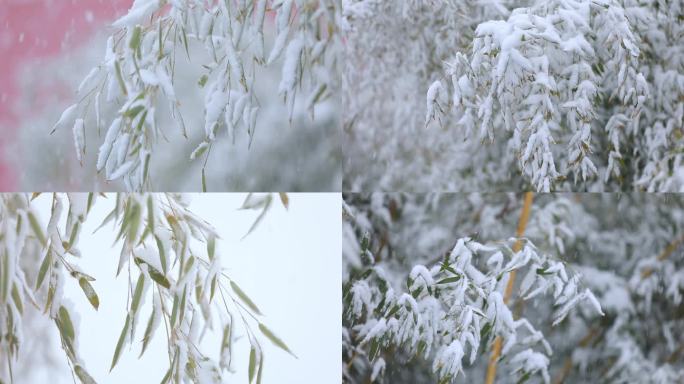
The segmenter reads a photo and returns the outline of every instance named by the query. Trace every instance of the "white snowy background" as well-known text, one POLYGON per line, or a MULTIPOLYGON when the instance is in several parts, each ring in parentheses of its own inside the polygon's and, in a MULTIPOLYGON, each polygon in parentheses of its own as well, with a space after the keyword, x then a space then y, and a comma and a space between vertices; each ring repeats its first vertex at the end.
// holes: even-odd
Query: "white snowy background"
MULTIPOLYGON (((298 358, 292 357, 263 338, 264 354, 263 383, 331 383, 339 381, 341 347, 339 339, 341 324, 341 236, 341 203, 339 194, 290 194, 289 211, 276 201, 258 228, 241 241, 259 212, 239 209, 245 194, 192 194, 190 209, 215 227, 222 238, 217 244, 225 273, 235 280, 254 301, 265 315, 264 322, 285 341, 298 358)), ((125 272, 115 278, 120 245, 111 246, 116 236, 110 224, 90 235, 113 207, 113 199, 99 198, 84 226, 79 244, 83 257, 79 265, 96 279, 93 285, 101 299, 98 312, 90 306, 78 285, 71 281, 66 283, 65 296, 72 302, 80 317, 77 321, 79 349, 89 371, 99 384, 116 383, 155 383, 160 381, 168 367, 165 335, 161 327, 142 359, 138 359, 140 343, 134 342, 134 349, 125 351, 116 367, 108 374, 113 352, 125 318, 127 279, 125 272)), ((20 351, 20 357, 30 368, 29 382, 61 384, 73 383, 63 352, 59 348, 57 329, 52 327, 49 332, 55 352, 57 367, 31 367, 31 357, 20 351)), ((246 337, 241 337, 234 346, 234 374, 226 377, 228 382, 246 383, 249 349, 246 337)), ((202 347, 210 356, 218 354, 220 334, 208 334, 202 347)), ((49 210, 49 197, 45 194, 34 201, 42 212, 49 210)), ((150 307, 145 305, 142 316, 149 316, 150 307)))

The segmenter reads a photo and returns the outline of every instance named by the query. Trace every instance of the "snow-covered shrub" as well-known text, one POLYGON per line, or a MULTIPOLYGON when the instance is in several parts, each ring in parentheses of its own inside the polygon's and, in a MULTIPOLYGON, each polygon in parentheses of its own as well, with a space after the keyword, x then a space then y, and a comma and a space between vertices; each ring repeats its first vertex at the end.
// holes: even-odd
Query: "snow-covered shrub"
POLYGON ((684 200, 675 195, 609 194, 551 194, 535 196, 520 253, 511 252, 509 239, 519 221, 521 197, 511 194, 378 194, 345 196, 343 236, 344 290, 343 377, 349 383, 372 381, 387 382, 483 381, 496 343, 493 336, 503 337, 495 383, 514 383, 524 379, 573 383, 596 382, 619 382, 672 383, 684 379, 682 346, 684 330, 680 309, 684 290, 681 277, 684 266, 684 200), (518 270, 509 299, 505 301, 507 284, 513 270, 518 270), (569 300, 560 304, 557 299, 566 295, 569 300))
POLYGON ((681 174, 681 135, 684 101, 683 36, 681 23, 682 3, 677 1, 560 0, 476 2, 407 2, 403 10, 392 3, 361 0, 348 2, 344 12, 350 42, 344 79, 349 106, 345 118, 348 189, 391 189, 397 185, 420 191, 436 186, 454 190, 531 189, 539 191, 562 190, 620 190, 679 191, 684 189, 681 174), (377 71, 386 71, 379 79, 377 71))

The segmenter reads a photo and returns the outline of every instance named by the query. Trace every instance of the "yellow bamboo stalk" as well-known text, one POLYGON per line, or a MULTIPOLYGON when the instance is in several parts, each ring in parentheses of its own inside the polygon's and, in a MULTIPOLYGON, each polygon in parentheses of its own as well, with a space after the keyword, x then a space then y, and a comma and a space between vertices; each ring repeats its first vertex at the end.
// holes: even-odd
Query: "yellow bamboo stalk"
MULTIPOLYGON (((524 202, 516 233, 517 239, 513 246, 513 252, 519 252, 522 248, 522 240, 529 218, 534 193, 530 192, 526 192, 524 196, 524 202)), ((487 369, 485 384, 493 384, 495 379, 498 360, 502 349, 502 341, 500 337, 496 337, 493 349, 487 369)), ((504 294, 504 303, 507 304, 511 297, 516 275, 516 271, 511 271, 504 294)))

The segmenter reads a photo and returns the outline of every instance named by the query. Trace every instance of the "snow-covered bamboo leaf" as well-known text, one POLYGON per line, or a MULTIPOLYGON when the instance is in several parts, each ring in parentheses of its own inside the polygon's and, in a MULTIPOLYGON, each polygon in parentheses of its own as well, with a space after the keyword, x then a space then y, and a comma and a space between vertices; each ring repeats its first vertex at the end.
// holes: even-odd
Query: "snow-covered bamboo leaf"
POLYGON ((84 276, 79 279, 79 284, 84 293, 91 304, 96 310, 99 308, 99 298, 97 294, 90 283, 84 276))

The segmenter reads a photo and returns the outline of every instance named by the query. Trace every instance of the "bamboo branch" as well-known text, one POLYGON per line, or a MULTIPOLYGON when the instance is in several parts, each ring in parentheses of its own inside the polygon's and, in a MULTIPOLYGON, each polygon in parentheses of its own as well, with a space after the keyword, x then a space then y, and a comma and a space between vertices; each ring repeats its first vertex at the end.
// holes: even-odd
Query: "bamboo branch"
MULTIPOLYGON (((657 258, 657 261, 662 261, 668 258, 678 247, 684 240, 684 234, 683 234, 671 242, 663 251, 657 258)), ((642 279, 649 277, 653 272, 653 268, 645 268, 642 273, 642 279)))
MULTIPOLYGON (((555 384, 559 384, 563 383, 567 375, 570 371, 572 367, 572 359, 573 358, 569 357, 565 360, 563 368, 554 382, 555 384)), ((585 347, 589 345, 593 340, 596 336, 600 334, 600 328, 597 327, 592 329, 580 340, 579 345, 581 347, 585 347)))
MULTIPOLYGON (((658 261, 662 261, 668 258, 684 241, 684 233, 681 236, 675 239, 661 252, 657 258, 658 261)), ((560 384, 562 383, 572 367, 572 358, 569 357, 565 360, 563 368, 554 382, 556 384, 560 384)), ((583 347, 587 346, 592 339, 599 333, 595 327, 580 341, 579 346, 583 347)), ((653 274, 653 268, 647 268, 642 271, 641 278, 642 280, 653 274)), ((670 359, 680 350, 684 349, 684 345, 670 356, 670 359)))
MULTIPOLYGON (((534 194, 531 192, 526 192, 524 196, 524 202, 516 233, 517 239, 513 246, 513 252, 519 252, 522 248, 523 242, 522 240, 530 214, 530 211, 534 194)), ((502 339, 498 335, 495 340, 493 350, 488 364, 485 382, 487 384, 493 384, 495 379, 498 360, 502 349, 502 339)), ((515 270, 510 273, 504 295, 504 304, 508 303, 512 294, 516 274, 515 270)))

